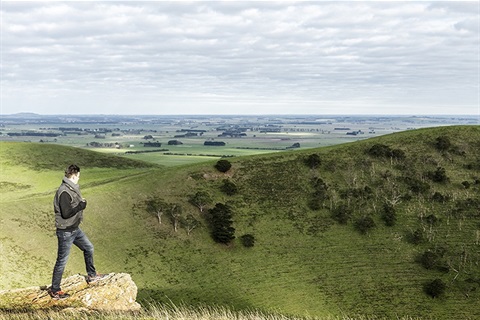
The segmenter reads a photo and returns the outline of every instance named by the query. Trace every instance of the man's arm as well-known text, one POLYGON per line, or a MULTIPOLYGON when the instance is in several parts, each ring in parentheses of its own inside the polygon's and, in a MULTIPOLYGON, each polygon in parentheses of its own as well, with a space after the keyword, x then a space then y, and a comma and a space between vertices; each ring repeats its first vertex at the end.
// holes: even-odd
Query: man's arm
POLYGON ((85 209, 86 207, 86 201, 84 201, 80 202, 74 209, 71 205, 71 200, 72 200, 70 196, 67 192, 63 192, 60 196, 59 201, 60 209, 62 217, 62 218, 67 219, 73 216, 79 212, 80 211, 85 209))

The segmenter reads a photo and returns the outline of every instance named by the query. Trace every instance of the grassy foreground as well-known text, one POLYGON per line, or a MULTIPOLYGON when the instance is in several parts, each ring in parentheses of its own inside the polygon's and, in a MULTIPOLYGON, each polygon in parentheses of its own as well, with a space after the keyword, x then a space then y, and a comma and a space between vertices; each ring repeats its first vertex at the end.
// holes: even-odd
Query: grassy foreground
MULTIPOLYGON (((343 316, 330 316, 321 318, 308 316, 299 317, 293 316, 288 316, 277 313, 268 313, 252 310, 235 311, 223 306, 203 306, 193 307, 184 305, 178 306, 171 304, 167 305, 153 304, 147 309, 137 313, 113 312, 77 311, 72 310, 56 311, 39 311, 32 313, 0 313, 0 320, 63 320, 67 318, 70 320, 133 320, 379 320, 383 318, 362 316, 353 317, 343 316)), ((414 320, 417 318, 407 317, 398 317, 397 320, 414 320)))

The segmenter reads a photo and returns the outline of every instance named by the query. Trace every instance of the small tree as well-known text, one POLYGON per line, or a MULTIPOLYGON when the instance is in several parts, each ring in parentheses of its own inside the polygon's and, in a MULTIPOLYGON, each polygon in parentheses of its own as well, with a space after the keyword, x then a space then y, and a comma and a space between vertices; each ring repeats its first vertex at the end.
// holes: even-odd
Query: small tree
POLYGON ((389 203, 384 203, 383 205, 383 209, 381 215, 381 217, 384 222, 386 226, 394 226, 396 222, 397 218, 396 211, 393 205, 389 203))
POLYGON ((174 231, 177 232, 180 224, 181 217, 183 210, 183 209, 180 205, 176 204, 171 204, 170 206, 170 210, 168 211, 174 228, 174 231))
POLYGON ((326 200, 330 197, 329 196, 327 192, 328 188, 327 184, 320 178, 318 177, 314 177, 311 182, 312 186, 313 186, 314 190, 308 202, 308 205, 310 209, 315 210, 319 210, 322 206, 325 200, 326 200))
POLYGON ((192 214, 188 214, 185 219, 183 219, 181 220, 181 224, 185 229, 187 231, 187 235, 190 235, 191 232, 200 225, 200 221, 197 220, 192 214))
POLYGON ((225 173, 230 170, 231 166, 232 166, 230 162, 228 160, 222 159, 215 164, 215 168, 219 171, 225 173))
POLYGON ((200 190, 202 191, 197 191, 195 194, 190 197, 190 202, 194 205, 199 208, 200 212, 203 212, 203 210, 206 206, 212 202, 212 199, 209 193, 206 191, 200 190))
POLYGON ((165 213, 169 206, 164 200, 157 196, 153 196, 145 201, 145 204, 147 212, 151 213, 156 215, 159 223, 161 226, 162 222, 162 215, 165 213))

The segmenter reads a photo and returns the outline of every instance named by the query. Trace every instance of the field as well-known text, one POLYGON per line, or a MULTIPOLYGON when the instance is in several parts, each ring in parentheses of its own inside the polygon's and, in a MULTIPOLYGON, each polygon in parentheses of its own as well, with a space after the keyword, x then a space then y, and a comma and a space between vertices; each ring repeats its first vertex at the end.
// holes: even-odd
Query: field
MULTIPOLYGON (((55 257, 55 237, 51 219, 52 195, 60 181, 65 164, 75 160, 83 168, 81 185, 84 196, 88 199, 84 229, 95 245, 97 268, 104 272, 129 272, 139 287, 139 301, 146 306, 149 302, 185 304, 192 306, 226 306, 235 310, 255 310, 280 313, 286 316, 401 318, 472 319, 480 316, 477 305, 480 289, 478 212, 480 167, 478 153, 480 133, 478 126, 458 126, 406 131, 350 143, 320 148, 310 148, 229 158, 233 166, 226 174, 213 168, 217 160, 171 167, 153 165, 149 162, 135 162, 128 158, 55 144, 0 142, 1 185, 0 218, 2 225, 0 267, 6 276, 0 280, 1 288, 48 284, 55 257), (212 242, 206 217, 188 200, 198 190, 207 190, 212 198, 208 208, 223 202, 234 208, 233 220, 236 238, 228 245, 212 242), (181 206, 184 216, 193 215, 202 224, 188 234, 183 226, 176 233, 167 214, 160 225, 156 216, 146 210, 145 201, 153 196, 181 206), (436 279, 446 285, 445 291, 434 298, 425 292, 425 285, 436 279), (384 220, 384 203, 394 204, 396 222, 388 227, 384 220), (426 267, 419 262, 426 252, 435 253, 436 262, 426 267), (243 247, 240 237, 246 234, 255 235, 255 247, 243 247), (226 181, 233 182, 239 190, 231 196, 221 190, 226 181), (375 225, 359 233, 360 222, 369 216, 375 225), (306 161, 313 155, 319 155, 320 163, 306 161), (445 169, 447 180, 436 181, 442 177, 439 167, 445 169)), ((71 255, 66 274, 83 273, 83 259, 77 250, 71 255)))
POLYGON ((300 149, 315 148, 351 142, 407 130, 428 127, 477 123, 478 119, 473 116, 457 117, 428 117, 340 116, 323 117, 315 116, 135 116, 43 116, 31 114, 3 116, 0 120, 0 141, 23 141, 52 143, 90 149, 150 162, 164 166, 173 166, 211 161, 223 157, 233 157, 290 151, 295 143, 300 149), (205 141, 223 141, 225 146, 204 146, 205 141), (150 142, 159 142, 161 147, 149 147, 144 144, 150 142), (171 140, 181 141, 181 145, 168 145, 171 140))

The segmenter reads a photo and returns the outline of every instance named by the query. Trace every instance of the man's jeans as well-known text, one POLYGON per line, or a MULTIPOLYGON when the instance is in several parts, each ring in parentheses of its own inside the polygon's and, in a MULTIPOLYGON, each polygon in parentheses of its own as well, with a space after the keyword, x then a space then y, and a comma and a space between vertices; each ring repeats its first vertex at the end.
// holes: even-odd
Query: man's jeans
POLYGON ((93 257, 94 247, 85 234, 80 228, 78 228, 72 231, 65 231, 57 229, 56 233, 58 240, 58 250, 56 263, 53 271, 52 284, 51 290, 54 292, 61 290, 60 285, 62 277, 69 255, 72 244, 74 244, 83 251, 86 267, 86 271, 89 276, 96 276, 96 271, 94 266, 93 257))

